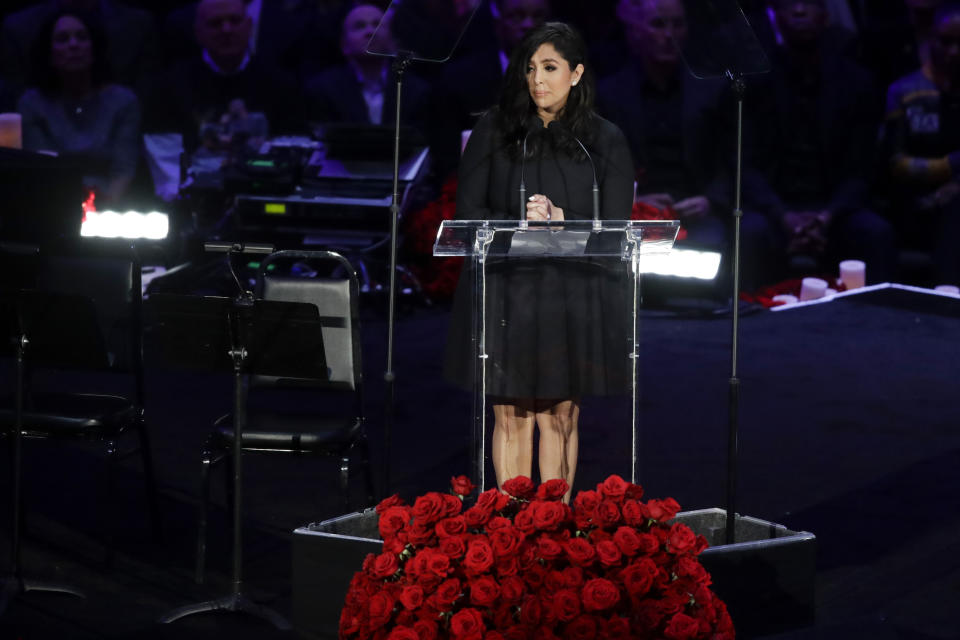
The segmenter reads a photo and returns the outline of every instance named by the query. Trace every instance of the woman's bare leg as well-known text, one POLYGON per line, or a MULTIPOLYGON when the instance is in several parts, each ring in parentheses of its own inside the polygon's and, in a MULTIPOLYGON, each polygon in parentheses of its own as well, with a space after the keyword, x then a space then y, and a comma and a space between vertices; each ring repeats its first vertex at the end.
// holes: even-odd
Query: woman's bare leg
MULTIPOLYGON (((575 400, 564 400, 544 405, 538 403, 536 415, 537 426, 540 430, 539 453, 539 465, 541 482, 551 479, 564 478, 572 489, 576 469, 578 453, 578 436, 579 402, 575 400)), ((569 501, 570 491, 563 499, 569 501)))
POLYGON ((532 477, 533 438, 535 419, 534 411, 519 404, 493 404, 495 423, 492 441, 492 455, 498 486, 502 487, 507 480, 519 476, 532 477))

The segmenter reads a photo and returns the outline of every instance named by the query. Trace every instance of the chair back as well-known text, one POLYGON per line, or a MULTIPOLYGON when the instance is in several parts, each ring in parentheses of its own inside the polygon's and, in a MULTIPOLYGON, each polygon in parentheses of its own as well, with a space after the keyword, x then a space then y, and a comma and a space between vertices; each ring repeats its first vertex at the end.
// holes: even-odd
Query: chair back
POLYGON ((359 392, 362 380, 359 311, 359 286, 355 272, 349 262, 340 254, 324 251, 281 251, 270 255, 262 262, 257 284, 257 296, 266 300, 309 303, 315 305, 321 320, 324 350, 328 375, 326 380, 307 380, 256 376, 252 384, 275 386, 308 386, 332 388, 359 392), (302 273, 296 274, 290 266, 299 267, 302 273))

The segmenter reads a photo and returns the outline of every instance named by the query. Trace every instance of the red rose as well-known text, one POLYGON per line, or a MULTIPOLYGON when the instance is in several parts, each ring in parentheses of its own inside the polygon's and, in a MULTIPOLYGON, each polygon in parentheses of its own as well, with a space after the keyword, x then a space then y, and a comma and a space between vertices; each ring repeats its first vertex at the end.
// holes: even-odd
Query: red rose
POLYGON ((435 539, 435 534, 434 527, 427 523, 415 519, 411 525, 405 529, 405 532, 409 543, 416 546, 425 546, 431 544, 435 539))
POLYGON ((610 619, 607 625, 606 640, 628 640, 631 638, 630 631, 630 624, 628 619, 617 616, 610 619))
POLYGON ((562 555, 563 551, 561 544, 546 534, 542 534, 537 539, 537 545, 536 552, 538 557, 548 561, 553 560, 562 555))
POLYGON ((570 488, 565 479, 560 478, 558 479, 550 479, 540 485, 537 490, 536 497, 539 500, 558 500, 564 496, 570 488))
POLYGON ((618 523, 620 519, 620 512, 616 503, 612 500, 606 499, 599 503, 596 508, 594 515, 594 522, 597 526, 604 527, 610 527, 618 523))
POLYGON ((646 511, 638 501, 634 500, 626 500, 622 506, 622 514, 625 523, 631 527, 637 528, 645 525, 648 519, 646 511))
POLYGON ((523 476, 518 476, 506 481, 503 485, 503 491, 508 494, 516 498, 523 500, 528 500, 532 498, 536 490, 536 487, 530 478, 523 476))
POLYGON ((374 630, 386 625, 392 614, 395 604, 393 598, 384 590, 373 595, 368 602, 368 612, 370 628, 374 630))
POLYGON ((575 498, 573 502, 574 513, 577 518, 581 517, 589 519, 592 517, 597 505, 600 501, 600 496, 594 491, 581 491, 575 498))
POLYGON ((510 519, 502 516, 493 516, 489 521, 486 526, 487 532, 492 532, 507 527, 512 526, 510 519))
POLYGON ((504 630, 504 635, 507 640, 529 640, 533 632, 527 627, 520 625, 514 625, 504 630))
POLYGON ((402 553, 406 547, 407 543, 405 534, 384 540, 383 547, 384 552, 398 555, 402 553))
POLYGON ((709 584, 709 575, 697 559, 691 556, 682 556, 677 559, 676 568, 676 572, 678 576, 691 578, 695 582, 699 584, 709 584))
POLYGON ((533 511, 533 521, 537 529, 542 530, 554 530, 563 520, 566 514, 566 506, 558 502, 536 502, 530 504, 533 511))
POLYGON ((613 540, 622 553, 628 557, 632 557, 637 554, 640 549, 640 538, 636 531, 630 527, 623 526, 617 529, 613 536, 613 540))
POLYGON ((452 536, 450 537, 442 538, 439 543, 438 548, 439 551, 450 559, 457 559, 463 556, 466 550, 466 547, 461 537, 457 536, 452 536))
POLYGON ((496 488, 492 488, 479 495, 475 506, 481 507, 482 509, 491 511, 491 512, 499 510, 498 505, 502 494, 496 488))
POLYGON ((518 574, 520 570, 520 564, 519 559, 515 556, 507 556, 496 559, 496 571, 498 576, 502 578, 510 576, 514 576, 518 574))
POLYGON ((543 584, 546 578, 548 571, 542 566, 538 564, 529 567, 525 570, 522 576, 527 585, 533 590, 539 589, 543 584))
POLYGON ((640 500, 643 497, 644 493, 642 486, 634 484, 629 484, 626 491, 625 496, 626 499, 640 500))
POLYGON ((523 580, 514 576, 504 578, 501 582, 501 595, 505 602, 512 604, 520 603, 526 591, 526 586, 523 580))
POLYGON ((432 548, 424 550, 430 553, 425 557, 423 567, 424 572, 442 578, 446 577, 451 571, 450 558, 446 555, 432 548))
POLYGON ((422 525, 431 524, 436 522, 445 515, 445 501, 443 495, 435 492, 431 492, 417 498, 413 507, 413 517, 422 525))
POLYGON ((446 612, 461 595, 461 585, 459 580, 455 578, 451 578, 441 583, 430 598, 434 599, 438 609, 446 612))
POLYGON ((372 574, 375 578, 384 579, 393 576, 399 569, 399 560, 396 555, 388 553, 382 553, 377 556, 373 564, 372 570, 372 574))
POLYGON ((597 491, 606 498, 619 502, 624 498, 629 485, 619 475, 611 475, 602 483, 597 487, 597 491))
POLYGON ((649 591, 658 572, 657 567, 653 561, 648 558, 644 557, 626 567, 621 573, 620 578, 625 588, 630 595, 635 597, 644 595, 649 591))
POLYGON ((684 640, 696 637, 699 630, 699 624, 697 620, 681 612, 673 615, 666 627, 664 633, 665 637, 675 640, 684 640))
POLYGON ((582 591, 583 602, 585 610, 592 611, 599 611, 613 607, 620 601, 620 593, 616 584, 611 581, 604 578, 595 578, 586 582, 582 591))
POLYGON ((689 551, 693 549, 696 543, 696 536, 693 532, 687 525, 680 523, 676 523, 671 527, 668 540, 670 549, 674 554, 681 554, 689 551))
POLYGON ((523 600, 520 611, 520 619, 521 623, 533 626, 540 624, 542 616, 542 605, 539 599, 535 596, 531 595, 527 595, 523 600))
POLYGON ((438 630, 438 626, 433 620, 425 619, 419 619, 414 623, 413 627, 419 636, 419 640, 434 640, 437 638, 438 630))
POLYGON ((478 503, 463 513, 467 527, 475 529, 481 528, 489 521, 493 514, 492 509, 488 509, 482 508, 478 503))
POLYGON ((573 619, 579 615, 581 611, 580 597, 577 592, 571 589, 563 589, 554 594, 553 599, 554 608, 557 619, 563 622, 567 622, 573 619))
POLYGON ((566 628, 565 635, 568 640, 592 640, 597 637, 597 623, 594 617, 589 615, 581 615, 569 623, 566 628))
POLYGON ((455 495, 449 494, 442 494, 443 506, 443 517, 452 517, 460 514, 463 509, 463 502, 461 498, 455 495))
POLYGON ((493 550, 497 557, 505 557, 514 555, 518 552, 523 541, 523 535, 509 524, 505 527, 494 531, 490 534, 490 539, 493 550))
POLYGON ((420 640, 419 634, 412 628, 407 626, 395 626, 387 636, 386 640, 420 640))
POLYGON ((403 500, 397 495, 395 494, 379 502, 375 510, 378 515, 380 515, 386 511, 390 507, 403 505, 403 500))
POLYGON ((567 556, 573 564, 584 567, 591 565, 596 557, 596 552, 594 547, 588 540, 581 538, 575 538, 568 541, 563 545, 567 556))
POLYGON ((483 636, 483 640, 506 640, 504 635, 497 631, 493 630, 494 631, 487 631, 485 635, 483 636))
POLYGON ((490 576, 482 576, 469 582, 470 594, 470 600, 471 604, 481 607, 489 607, 495 603, 500 594, 500 588, 496 581, 490 576))
POLYGON ((606 540, 596 544, 596 550, 597 556, 603 566, 608 567, 612 567, 618 565, 622 559, 622 553, 616 543, 610 540, 606 540))
POLYGON ((465 532, 467 527, 465 519, 463 515, 456 515, 458 516, 441 519, 435 526, 435 532, 439 538, 444 538, 450 536, 457 536, 465 532))
POLYGON ((454 638, 471 639, 481 639, 485 630, 482 615, 477 609, 471 608, 465 608, 453 615, 450 620, 450 630, 454 638))
POLYGON ((486 540, 481 538, 472 540, 470 543, 463 561, 463 565, 469 575, 474 575, 485 572, 493 565, 494 559, 494 555, 492 549, 486 540))
POLYGON ((339 637, 346 637, 355 634, 360 631, 361 625, 361 620, 358 614, 354 611, 345 607, 341 612, 339 622, 339 637))
POLYGON ((462 496, 466 496, 474 492, 475 486, 468 477, 464 475, 461 475, 451 478, 451 485, 453 493, 462 496))
POLYGON ((403 586, 398 598, 402 605, 408 610, 414 610, 418 608, 423 604, 424 596, 422 588, 416 585, 403 586))
POLYGON ((643 553, 648 555, 656 553, 660 549, 661 543, 660 539, 655 534, 647 533, 642 533, 637 535, 640 542, 640 549, 643 553))
POLYGON ((378 527, 381 537, 385 540, 391 537, 404 528, 409 523, 412 516, 411 508, 404 506, 395 505, 386 508, 382 513, 378 511, 379 514, 378 527))
POLYGON ((656 629, 661 623, 664 618, 664 612, 661 606, 661 602, 657 600, 647 599, 643 599, 633 604, 632 611, 634 618, 635 616, 637 626, 642 629, 656 629))
POLYGON ((584 583, 584 571, 579 567, 568 567, 563 570, 564 578, 567 586, 574 589, 581 587, 584 583))
POLYGON ((534 523, 532 509, 527 507, 516 514, 514 518, 514 526, 523 533, 528 535, 536 530, 536 527, 534 523))
POLYGON ((672 498, 668 498, 663 500, 650 500, 646 505, 651 519, 661 522, 665 522, 674 518, 677 513, 680 509, 680 505, 672 498))

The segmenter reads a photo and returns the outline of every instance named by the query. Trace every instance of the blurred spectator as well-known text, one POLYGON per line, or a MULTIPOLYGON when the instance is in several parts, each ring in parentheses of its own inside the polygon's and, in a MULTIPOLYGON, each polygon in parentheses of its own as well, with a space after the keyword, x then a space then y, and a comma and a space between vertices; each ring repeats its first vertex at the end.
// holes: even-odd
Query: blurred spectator
POLYGON ((33 75, 30 57, 30 49, 39 32, 52 16, 62 11, 72 11, 76 15, 87 17, 102 25, 107 48, 101 53, 114 81, 132 87, 140 87, 159 70, 160 60, 157 38, 153 17, 147 12, 125 6, 113 0, 47 0, 10 15, 3 22, 0 32, 0 58, 5 76, 18 89, 23 87, 33 75))
POLYGON ((631 55, 631 62, 620 71, 601 82, 598 91, 598 110, 623 130, 630 145, 637 173, 637 199, 660 209, 673 209, 686 231, 690 243, 720 250, 726 245, 724 217, 730 207, 728 195, 732 180, 726 171, 732 128, 723 118, 732 119, 733 105, 722 100, 724 81, 697 80, 688 73, 679 53, 678 43, 682 44, 687 34, 686 14, 681 0, 621 0, 616 9, 624 24, 631 55))
POLYGON ((928 38, 935 11, 942 0, 903 0, 895 2, 867 2, 863 0, 850 0, 850 5, 858 26, 861 40, 860 61, 875 73, 881 87, 885 87, 898 78, 913 71, 929 60, 928 38))
POLYGON ((490 0, 488 9, 482 6, 478 11, 488 11, 492 17, 494 38, 483 48, 445 65, 438 87, 439 119, 432 147, 435 155, 436 172, 441 179, 457 167, 461 145, 461 131, 472 129, 480 115, 498 102, 503 78, 511 52, 529 30, 542 24, 552 17, 550 0, 490 0))
MULTIPOLYGON (((245 0, 245 10, 251 21, 248 52, 266 67, 279 67, 291 73, 297 74, 303 61, 308 31, 314 19, 313 3, 303 0, 245 0)), ((198 3, 192 2, 169 13, 163 25, 164 49, 168 61, 194 58, 200 54, 199 46, 194 36, 198 3)))
POLYGON ((873 105, 874 88, 868 73, 845 56, 831 55, 824 45, 826 14, 822 0, 772 0, 770 4, 784 42, 772 55, 773 71, 751 91, 752 106, 757 112, 749 123, 756 128, 744 174, 743 267, 745 289, 782 278, 790 256, 802 256, 817 261, 813 268, 828 269, 825 259, 857 258, 868 262, 867 276, 874 282, 888 280, 893 274, 895 258, 894 235, 889 223, 867 207, 867 181, 876 137, 878 109, 873 105))
POLYGON ((950 3, 939 9, 934 20, 930 48, 929 63, 922 68, 894 82, 889 88, 882 140, 889 163, 888 175, 894 184, 893 209, 899 231, 909 243, 933 249, 936 275, 940 283, 960 284, 960 150, 960 4, 950 3))
MULTIPOLYGON (((377 30, 385 13, 377 7, 369 4, 358 4, 344 17, 340 38, 340 44, 345 63, 326 70, 308 81, 306 89, 308 120, 320 122, 345 122, 390 125, 394 124, 396 104, 396 78, 391 68, 392 58, 367 53, 368 45, 372 51, 392 51, 389 29, 377 30)), ((429 114, 428 95, 429 88, 424 81, 407 72, 404 77, 401 111, 401 123, 423 131, 429 114)))
MULTIPOLYGON (((192 152, 199 145, 201 132, 219 129, 228 121, 232 123, 229 128, 236 128, 237 113, 260 119, 259 113, 269 122, 269 132, 301 133, 304 127, 302 102, 298 94, 293 76, 281 69, 269 67, 264 61, 250 55, 249 45, 252 22, 243 0, 201 0, 196 12, 195 35, 200 51, 195 57, 173 65, 155 85, 148 106, 148 127, 150 131, 175 131, 184 134, 184 147, 192 152)), ((264 133, 262 125, 256 125, 257 132, 264 133)))
POLYGON ((19 99, 18 110, 23 116, 23 145, 26 150, 49 150, 82 157, 93 173, 87 180, 89 186, 97 188, 99 197, 113 204, 124 195, 135 173, 139 153, 140 109, 136 96, 126 88, 105 82, 107 74, 102 37, 96 24, 72 12, 62 12, 53 15, 38 33, 32 67, 37 73, 37 86, 27 90, 19 99))

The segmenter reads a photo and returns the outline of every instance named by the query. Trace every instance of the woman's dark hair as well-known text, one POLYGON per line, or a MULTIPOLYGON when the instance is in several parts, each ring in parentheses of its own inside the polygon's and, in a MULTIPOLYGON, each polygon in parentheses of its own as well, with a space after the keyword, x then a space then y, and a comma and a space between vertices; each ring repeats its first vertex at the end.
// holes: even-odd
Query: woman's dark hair
POLYGON ((53 35, 57 21, 66 16, 74 17, 84 24, 90 37, 92 63, 91 72, 92 82, 95 87, 107 83, 109 79, 105 41, 105 37, 98 21, 92 16, 84 12, 66 10, 57 12, 43 24, 32 44, 31 68, 32 84, 48 94, 57 94, 61 89, 59 75, 52 65, 52 47, 53 35))
MULTIPOLYGON (((532 117, 536 115, 538 109, 530 96, 527 78, 527 68, 532 57, 541 45, 550 43, 567 62, 572 70, 580 64, 584 64, 584 71, 576 85, 572 86, 565 105, 556 119, 564 125, 562 131, 572 133, 554 137, 560 150, 572 157, 579 158, 584 155, 574 137, 579 139, 586 144, 590 137, 590 125, 595 115, 593 108, 595 93, 592 70, 587 63, 585 42, 576 30, 567 24, 558 22, 549 22, 529 31, 513 52, 506 71, 499 104, 499 126, 505 144, 510 152, 518 154, 532 117)), ((531 136, 528 140, 528 154, 539 153, 541 136, 531 136)))

